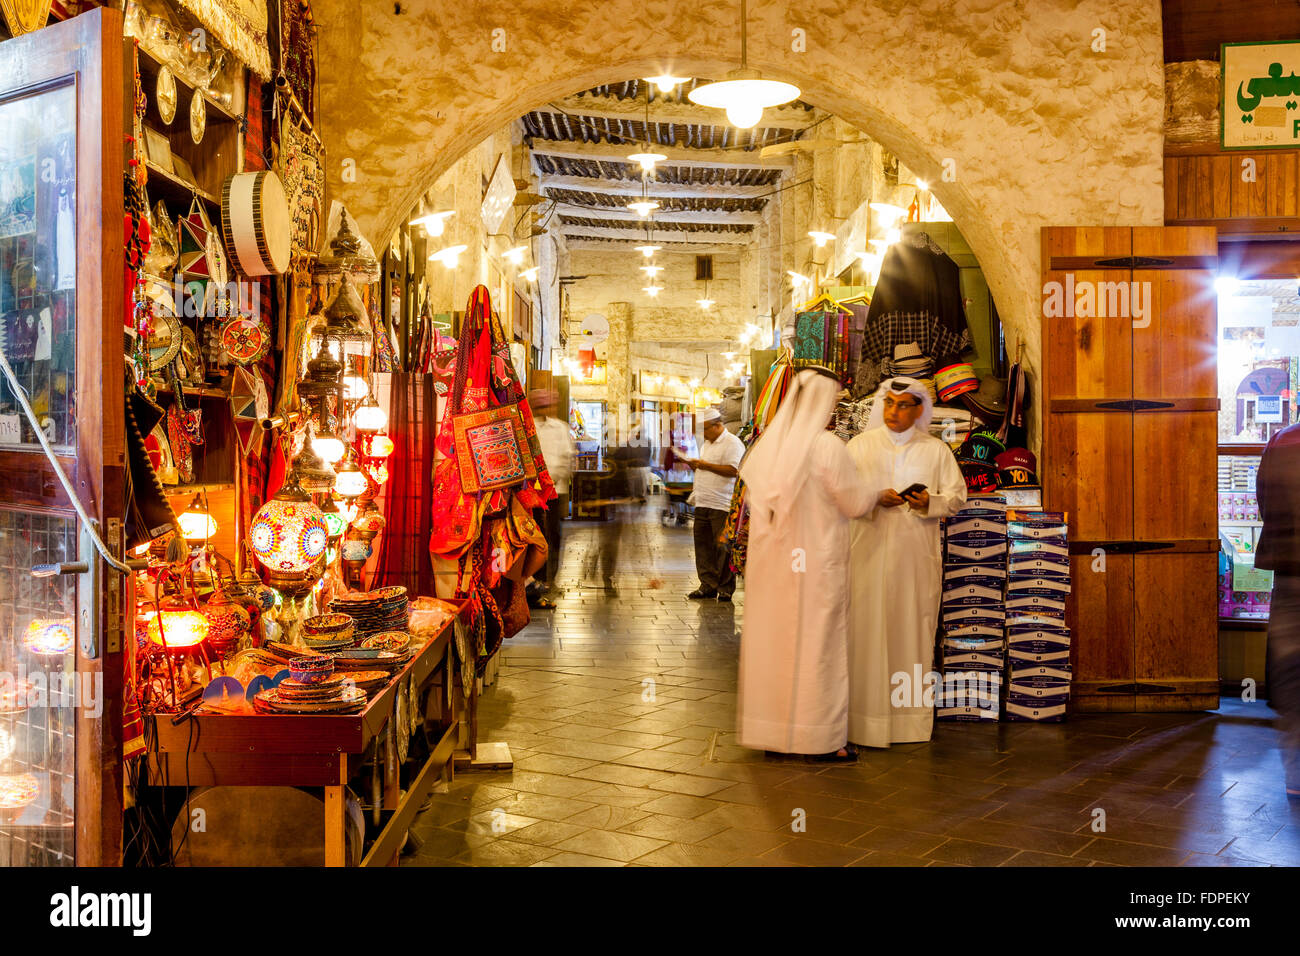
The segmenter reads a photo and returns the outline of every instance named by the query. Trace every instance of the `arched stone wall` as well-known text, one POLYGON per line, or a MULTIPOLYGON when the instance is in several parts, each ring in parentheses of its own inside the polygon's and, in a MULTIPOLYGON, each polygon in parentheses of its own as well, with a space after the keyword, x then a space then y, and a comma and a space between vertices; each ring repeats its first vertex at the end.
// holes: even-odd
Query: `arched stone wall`
MULTIPOLYGON (((1163 77, 1160 4, 1154 0, 807 0, 796 7, 774 0, 750 0, 748 62, 772 77, 799 83, 806 100, 858 126, 928 180, 975 250, 1013 341, 1026 343, 1031 364, 1037 366, 1040 301, 1040 227, 1047 225, 1162 225, 1163 77), (1097 29, 1105 30, 1105 52, 1093 50, 1097 29), (796 30, 805 31, 806 52, 795 52, 796 30), (943 179, 945 160, 952 160, 953 181, 943 179)), ((320 32, 319 124, 328 149, 331 196, 346 202, 370 240, 381 242, 435 177, 491 132, 541 103, 594 85, 661 72, 717 77, 739 63, 739 0, 608 0, 559 4, 552 0, 401 0, 315 0, 320 32), (343 160, 355 161, 356 182, 342 181, 343 160)))

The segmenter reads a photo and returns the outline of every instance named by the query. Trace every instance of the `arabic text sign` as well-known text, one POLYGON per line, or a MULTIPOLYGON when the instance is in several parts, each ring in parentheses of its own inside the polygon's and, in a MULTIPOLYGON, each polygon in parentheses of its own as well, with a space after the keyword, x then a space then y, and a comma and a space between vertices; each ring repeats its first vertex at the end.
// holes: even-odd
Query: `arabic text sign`
POLYGON ((1221 143, 1224 148, 1300 147, 1300 40, 1281 43, 1258 43, 1224 44, 1221 48, 1221 143))

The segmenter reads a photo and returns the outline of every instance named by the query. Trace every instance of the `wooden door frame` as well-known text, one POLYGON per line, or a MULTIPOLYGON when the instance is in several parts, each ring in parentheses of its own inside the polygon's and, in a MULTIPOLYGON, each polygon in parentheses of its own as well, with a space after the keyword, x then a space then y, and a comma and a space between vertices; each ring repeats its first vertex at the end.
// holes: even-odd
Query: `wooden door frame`
MULTIPOLYGON (((111 8, 100 8, 0 44, 0 74, 17 79, 5 98, 54 87, 74 76, 77 108, 76 177, 77 281, 76 300, 77 454, 60 461, 107 544, 121 556, 125 507, 124 335, 125 261, 123 244, 126 95, 123 14, 111 8)), ((79 621, 75 664, 79 680, 103 679, 102 716, 92 719, 81 706, 76 711, 75 859, 78 866, 120 865, 122 853, 123 775, 122 757, 124 580, 84 546, 78 560, 98 562, 104 584, 96 623, 99 637, 96 657, 88 660, 80 645, 87 619, 79 621)), ((15 489, 11 483, 0 486, 0 500, 9 506, 77 520, 67 497, 39 450, 0 454, 0 469, 42 473, 34 493, 15 489)))

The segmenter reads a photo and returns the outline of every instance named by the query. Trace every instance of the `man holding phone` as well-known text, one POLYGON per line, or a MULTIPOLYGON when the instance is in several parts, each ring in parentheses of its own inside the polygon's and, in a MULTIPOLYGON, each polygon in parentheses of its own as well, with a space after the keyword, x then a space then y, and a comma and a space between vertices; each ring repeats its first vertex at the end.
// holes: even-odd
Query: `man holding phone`
POLYGON ((903 672, 910 682, 932 670, 935 632, 941 593, 940 519, 958 511, 966 502, 966 484, 950 447, 928 433, 933 404, 925 386, 913 378, 895 377, 884 381, 876 393, 866 429, 848 443, 848 449, 867 487, 878 490, 874 507, 851 524, 849 648, 850 688, 849 741, 871 747, 930 740, 934 708, 915 706, 924 688, 918 687, 897 706, 891 704, 892 675, 903 672))
POLYGON ((692 600, 715 599, 721 602, 730 602, 736 585, 735 574, 730 568, 728 551, 721 541, 741 460, 745 452, 744 444, 723 426, 720 412, 714 408, 706 408, 698 416, 705 442, 701 447, 699 458, 681 457, 682 461, 695 472, 692 496, 694 539, 699 587, 687 596, 692 600))

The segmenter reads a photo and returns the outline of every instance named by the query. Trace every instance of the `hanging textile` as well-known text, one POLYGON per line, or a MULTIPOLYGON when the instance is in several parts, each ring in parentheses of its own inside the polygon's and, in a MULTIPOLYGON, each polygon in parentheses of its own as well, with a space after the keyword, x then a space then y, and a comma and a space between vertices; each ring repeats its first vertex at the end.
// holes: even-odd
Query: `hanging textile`
POLYGON ((960 287, 959 268, 926 233, 916 232, 891 245, 886 253, 870 303, 860 358, 865 368, 858 384, 859 392, 866 387, 866 377, 871 368, 893 358, 895 346, 914 343, 940 367, 972 345, 960 287))
POLYGON ((394 443, 394 450, 387 460, 390 478, 385 487, 387 528, 381 541, 376 578, 389 585, 399 584, 406 587, 409 595, 435 595, 434 571, 428 547, 433 525, 431 476, 434 472, 434 442, 438 385, 448 386, 451 380, 450 369, 446 369, 446 377, 442 381, 433 375, 399 372, 392 373, 389 414, 389 435, 394 443))
MULTIPOLYGON (((789 355, 783 352, 771 369, 755 404, 752 428, 746 442, 747 446, 752 445, 775 415, 788 389, 792 374, 792 366, 789 355)), ((744 481, 738 478, 735 483, 727 520, 724 526, 723 535, 729 546, 729 560, 731 568, 736 574, 743 574, 746 560, 749 526, 749 515, 744 481)))
POLYGON ((179 0, 180 6, 189 11, 247 66, 264 80, 271 80, 272 70, 267 38, 268 27, 267 4, 261 0, 179 0))
POLYGON ((479 286, 471 293, 458 342, 452 388, 436 442, 441 458, 433 469, 431 553, 435 558, 457 562, 455 597, 468 599, 477 634, 476 651, 480 670, 505 640, 527 624, 527 607, 522 594, 524 580, 546 563, 546 542, 534 514, 557 494, 541 453, 532 414, 509 358, 509 343, 491 306, 487 287, 479 286), (522 431, 516 450, 529 459, 536 475, 519 484, 489 488, 464 480, 472 457, 465 428, 457 428, 458 418, 512 406, 516 409, 522 431))
POLYGON ((313 48, 313 42, 316 35, 316 26, 307 0, 274 0, 281 3, 280 42, 282 70, 292 91, 310 118, 314 116, 314 94, 316 73, 313 48))

